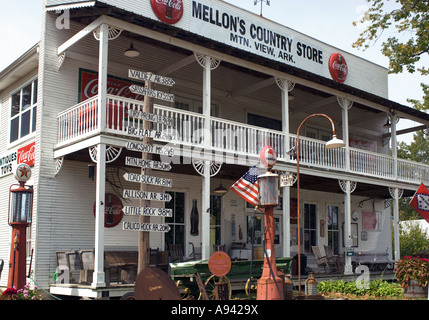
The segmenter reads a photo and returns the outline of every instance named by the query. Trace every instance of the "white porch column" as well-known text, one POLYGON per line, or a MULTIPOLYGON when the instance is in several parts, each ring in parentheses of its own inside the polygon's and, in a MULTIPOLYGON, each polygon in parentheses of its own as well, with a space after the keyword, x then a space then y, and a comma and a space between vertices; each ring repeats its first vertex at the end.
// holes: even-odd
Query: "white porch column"
POLYGON ((352 107, 353 103, 353 101, 346 99, 348 98, 337 97, 337 100, 340 105, 342 109, 342 133, 343 137, 342 138, 345 143, 345 168, 349 173, 350 169, 350 160, 349 129, 348 110, 352 107))
POLYGON ((92 287, 101 287, 105 286, 104 259, 104 239, 105 203, 105 172, 106 144, 99 144, 97 147, 97 161, 96 184, 96 206, 95 229, 95 246, 94 269, 92 287))
MULTIPOLYGON (((98 287, 105 286, 104 261, 104 228, 105 196, 106 144, 99 144, 97 148, 97 166, 96 189, 96 210, 95 233, 95 247, 94 270, 92 287, 98 287)), ((98 128, 101 133, 106 125, 106 110, 107 80, 108 48, 109 26, 105 24, 101 24, 99 31, 99 59, 98 90, 98 128)))
POLYGON ((394 159, 394 175, 395 181, 398 177, 398 172, 397 167, 398 169, 397 148, 397 131, 396 129, 397 117, 393 112, 390 117, 391 127, 391 150, 392 156, 394 159))
MULTIPOLYGON (((282 157, 287 157, 286 152, 290 149, 289 126, 289 92, 293 90, 295 83, 282 79, 276 79, 277 84, 281 90, 282 94, 282 130, 284 138, 283 150, 283 154, 279 155, 282 157)), ((283 229, 283 257, 290 257, 291 253, 290 246, 290 187, 284 187, 282 191, 283 201, 282 205, 283 217, 282 225, 283 229)))
MULTIPOLYGON (((203 139, 204 154, 209 156, 211 148, 211 75, 211 71, 217 67, 220 61, 215 60, 208 56, 197 54, 195 54, 196 59, 203 68, 203 105, 204 127, 204 141, 203 139)), ((208 159, 204 159, 204 172, 202 182, 202 210, 201 215, 202 219, 201 231, 202 251, 202 259, 208 259, 210 256, 210 191, 210 165, 211 161, 208 159)))
MULTIPOLYGON (((351 248, 353 243, 351 231, 351 193, 355 190, 357 183, 355 182, 347 181, 343 180, 339 180, 339 184, 342 190, 345 194, 344 199, 344 235, 345 244, 346 248, 351 248)), ((351 256, 345 255, 344 275, 353 274, 353 271, 351 261, 351 256)))
POLYGON ((399 229, 399 200, 402 196, 403 192, 403 190, 398 188, 389 188, 389 191, 391 196, 393 200, 393 223, 394 245, 394 253, 393 251, 394 259, 395 261, 400 259, 400 250, 399 229))

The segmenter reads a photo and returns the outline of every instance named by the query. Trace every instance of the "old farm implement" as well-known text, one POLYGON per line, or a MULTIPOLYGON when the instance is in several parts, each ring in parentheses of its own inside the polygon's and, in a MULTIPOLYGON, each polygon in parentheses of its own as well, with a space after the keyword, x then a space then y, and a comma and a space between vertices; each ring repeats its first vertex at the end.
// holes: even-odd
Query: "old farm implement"
MULTIPOLYGON (((204 290, 197 285, 201 278, 200 286, 203 285, 209 299, 215 299, 216 287, 220 283, 227 287, 227 294, 230 299, 232 290, 245 290, 248 295, 251 287, 256 286, 257 279, 261 278, 264 260, 247 260, 231 261, 231 266, 230 270, 226 276, 220 277, 213 275, 209 268, 208 259, 176 263, 170 263, 170 272, 171 278, 175 281, 182 293, 187 292, 195 297, 202 298, 200 292, 204 290)), ((276 265, 279 270, 286 274, 291 272, 292 258, 288 257, 276 258, 276 265)))

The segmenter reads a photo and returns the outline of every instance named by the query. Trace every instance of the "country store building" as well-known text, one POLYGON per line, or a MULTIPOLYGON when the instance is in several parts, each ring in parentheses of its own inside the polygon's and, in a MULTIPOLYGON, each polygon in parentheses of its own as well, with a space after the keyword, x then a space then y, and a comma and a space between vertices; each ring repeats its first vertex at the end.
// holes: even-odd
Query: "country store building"
MULTIPOLYGON (((297 206, 301 207, 301 252, 312 257, 312 246, 330 247, 335 254, 358 252, 388 253, 391 260, 399 258, 398 221, 398 199, 414 194, 421 182, 429 183, 429 166, 397 158, 396 152, 397 122, 401 119, 413 120, 425 128, 429 123, 429 115, 388 100, 388 76, 385 68, 220 0, 131 1, 119 0, 43 0, 40 42, 0 73, 1 130, 0 135, 0 258, 6 263, 0 281, 0 287, 6 287, 11 243, 11 229, 8 223, 9 187, 16 182, 11 170, 16 163, 26 162, 32 167, 32 177, 27 183, 34 186, 33 219, 27 234, 28 264, 38 285, 54 293, 95 296, 106 290, 103 252, 136 250, 140 232, 133 230, 139 221, 141 187, 152 196, 148 213, 153 213, 149 243, 151 248, 167 252, 171 244, 181 244, 185 257, 208 259, 215 245, 224 245, 231 258, 250 259, 252 241, 255 248, 262 247, 264 217, 252 207, 229 188, 254 165, 259 166, 259 151, 268 144, 276 150, 278 159, 274 169, 282 173, 297 174, 297 161, 288 151, 295 146, 299 126, 301 196, 298 204, 296 185, 281 188, 280 205, 273 211, 276 224, 275 255, 281 257, 294 257, 298 251, 297 206), (57 285, 54 276, 57 266, 56 251, 94 250, 94 272, 91 284, 81 291, 57 285), (332 124, 324 117, 315 116, 301 123, 312 114, 327 114, 334 122, 337 136, 347 142, 344 148, 327 150, 324 142, 332 138, 332 124), (151 177, 141 178, 143 149, 153 155, 151 177), (153 113, 144 113, 145 99, 153 100, 153 113), (142 141, 149 132, 154 144, 143 148, 142 141), (130 45, 139 52, 138 56, 123 55, 130 45), (153 123, 152 132, 145 126, 153 123)), ((345 255, 345 274, 353 273, 350 256, 345 255)))

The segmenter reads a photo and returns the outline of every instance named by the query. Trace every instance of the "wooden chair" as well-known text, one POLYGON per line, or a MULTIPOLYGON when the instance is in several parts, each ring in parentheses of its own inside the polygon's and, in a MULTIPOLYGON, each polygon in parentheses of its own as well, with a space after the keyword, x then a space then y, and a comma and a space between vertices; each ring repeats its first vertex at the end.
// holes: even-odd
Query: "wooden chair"
POLYGON ((181 244, 169 244, 169 250, 170 258, 170 262, 174 263, 181 262, 190 261, 194 259, 190 258, 185 258, 183 253, 183 249, 181 244))
POLYGON ((215 251, 213 252, 220 251, 226 252, 226 247, 225 243, 224 245, 215 245, 214 243, 213 247, 213 251, 215 251))
POLYGON ((319 273, 320 273, 322 266, 325 271, 325 272, 329 272, 330 270, 327 257, 322 255, 319 247, 317 246, 312 246, 312 250, 315 257, 316 262, 319 273))
POLYGON ((342 272, 343 268, 343 263, 340 255, 334 255, 332 252, 332 248, 328 246, 325 245, 324 248, 326 256, 328 260, 328 263, 332 269, 333 269, 337 272, 342 272))

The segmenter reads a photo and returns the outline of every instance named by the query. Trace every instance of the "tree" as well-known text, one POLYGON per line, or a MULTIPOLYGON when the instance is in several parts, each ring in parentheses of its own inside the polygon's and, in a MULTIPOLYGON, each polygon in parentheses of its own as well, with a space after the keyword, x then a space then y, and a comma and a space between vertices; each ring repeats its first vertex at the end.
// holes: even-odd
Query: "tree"
MULTIPOLYGON (((366 49, 375 43, 381 36, 384 32, 392 27, 396 29, 397 33, 391 33, 403 37, 389 36, 382 44, 382 54, 389 58, 389 72, 397 74, 402 73, 404 68, 410 73, 414 73, 416 70, 425 76, 429 74, 429 68, 425 67, 417 67, 418 63, 423 56, 429 55, 429 0, 395 0, 396 4, 396 8, 385 11, 385 6, 389 0, 365 0, 370 4, 370 8, 361 20, 353 23, 355 25, 369 21, 368 27, 362 32, 357 40, 353 43, 353 47, 366 49)), ((423 110, 429 109, 429 85, 422 83, 423 101, 408 99, 407 101, 413 104, 416 109, 423 110)))
POLYGON ((429 250, 429 235, 423 230, 422 230, 418 224, 410 224, 405 228, 400 228, 400 245, 401 243, 400 254, 402 256, 411 256, 417 254, 422 251, 426 251, 429 250))

